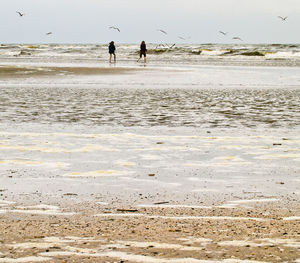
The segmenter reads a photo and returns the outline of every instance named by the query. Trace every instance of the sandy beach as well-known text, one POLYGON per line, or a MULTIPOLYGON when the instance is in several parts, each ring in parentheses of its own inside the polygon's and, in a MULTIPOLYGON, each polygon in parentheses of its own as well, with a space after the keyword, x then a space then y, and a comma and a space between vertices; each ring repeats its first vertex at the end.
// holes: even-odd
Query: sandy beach
POLYGON ((270 66, 270 60, 264 64, 261 57, 243 63, 243 59, 212 62, 179 64, 173 61, 158 66, 158 59, 146 65, 122 61, 115 66, 89 59, 69 58, 56 62, 52 59, 36 57, 25 59, 4 57, 0 66, 0 262, 147 262, 151 263, 178 262, 202 263, 231 262, 255 263, 262 262, 299 262, 300 236, 299 228, 300 214, 300 110, 300 71, 297 62, 291 60, 270 66))

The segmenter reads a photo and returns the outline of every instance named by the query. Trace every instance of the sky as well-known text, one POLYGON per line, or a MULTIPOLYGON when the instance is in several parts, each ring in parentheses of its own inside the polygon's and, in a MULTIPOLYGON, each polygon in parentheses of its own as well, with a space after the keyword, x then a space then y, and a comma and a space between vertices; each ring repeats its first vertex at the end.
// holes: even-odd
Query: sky
POLYGON ((231 39, 237 35, 246 43, 300 43, 300 0, 152 0, 148 1, 142 0, 0 0, 0 43, 107 43, 112 40, 118 43, 139 43, 142 39, 149 43, 234 43, 240 41, 231 39), (278 16, 288 16, 287 21, 282 21, 278 16), (108 28, 114 26, 120 28, 121 32, 108 28), (16 12, 16 10, 26 14, 22 18, 16 12), (167 36, 157 30, 162 29, 167 32, 167 36), (219 33, 220 30, 229 33, 225 36, 219 33), (187 38, 185 40, 179 39, 179 37, 187 38), (52 31, 51 35, 45 34, 52 31))

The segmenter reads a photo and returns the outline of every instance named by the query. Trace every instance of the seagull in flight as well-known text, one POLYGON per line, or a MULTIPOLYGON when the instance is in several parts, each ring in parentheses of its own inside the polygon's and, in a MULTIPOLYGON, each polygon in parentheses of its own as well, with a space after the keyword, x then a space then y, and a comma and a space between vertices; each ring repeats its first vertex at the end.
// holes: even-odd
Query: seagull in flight
POLYGON ((156 49, 160 47, 165 47, 165 45, 163 44, 158 44, 155 49, 156 49))
POLYGON ((25 14, 18 11, 15 12, 18 13, 20 17, 24 16, 25 14))
POLYGON ((178 36, 179 39, 184 40, 188 40, 192 38, 190 37, 186 37, 178 36))
POLYGON ((234 37, 231 39, 237 40, 244 41, 239 37, 234 37))
POLYGON ((47 32, 46 35, 51 35, 53 33, 51 32, 47 32))
POLYGON ((219 31, 219 33, 220 33, 226 36, 228 32, 219 31))
POLYGON ((167 35, 167 32, 161 29, 156 30, 162 33, 167 35))
POLYGON ((168 49, 172 49, 176 44, 174 44, 170 46, 167 44, 164 45, 168 47, 168 49))
POLYGON ((285 20, 289 17, 285 16, 287 17, 278 16, 278 18, 279 18, 283 21, 287 21, 285 20))
POLYGON ((120 31, 120 29, 116 27, 112 26, 110 26, 109 29, 113 29, 118 31, 119 33, 120 31))

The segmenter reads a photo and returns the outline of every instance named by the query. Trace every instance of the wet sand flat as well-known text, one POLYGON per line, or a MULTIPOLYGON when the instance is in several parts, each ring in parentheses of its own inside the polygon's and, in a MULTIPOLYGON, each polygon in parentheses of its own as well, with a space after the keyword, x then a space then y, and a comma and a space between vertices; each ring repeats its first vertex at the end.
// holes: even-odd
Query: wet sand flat
POLYGON ((0 79, 19 78, 42 77, 50 77, 80 75, 109 75, 126 74, 140 70, 140 69, 129 68, 121 67, 80 67, 76 66, 72 67, 69 66, 51 67, 43 65, 37 66, 10 66, 0 65, 0 79))
POLYGON ((121 64, 117 67, 96 66, 95 61, 85 66, 70 59, 68 65, 33 61, 24 63, 16 57, 0 69, 0 171, 0 262, 187 262, 191 263, 230 262, 256 263, 261 262, 299 262, 300 137, 299 129, 300 82, 299 67, 257 67, 249 60, 245 67, 239 59, 239 66, 191 65, 180 66, 175 63, 162 66, 121 64))
POLYGON ((280 132, 263 136, 252 132, 233 136, 214 129, 213 134, 202 131, 196 137, 193 130, 172 129, 172 134, 165 128, 152 130, 137 128, 127 128, 122 133, 114 128, 94 128, 94 133, 77 132, 84 126, 59 131, 59 127, 32 125, 24 130, 8 130, 0 133, 2 155, 1 159, 0 226, 3 230, 0 235, 0 262, 122 262, 279 262, 294 261, 299 258, 299 189, 298 164, 299 136, 292 132, 286 132, 283 139, 280 132))

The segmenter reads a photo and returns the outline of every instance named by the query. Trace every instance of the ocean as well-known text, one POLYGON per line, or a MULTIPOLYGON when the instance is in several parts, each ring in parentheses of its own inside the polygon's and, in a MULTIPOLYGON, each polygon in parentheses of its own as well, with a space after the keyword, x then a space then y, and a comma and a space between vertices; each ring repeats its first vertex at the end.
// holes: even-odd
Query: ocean
MULTIPOLYGON (((210 63, 227 64, 250 65, 255 64, 273 66, 279 65, 286 66, 299 66, 300 56, 300 44, 184 44, 177 44, 175 45, 171 44, 147 44, 148 54, 152 64, 189 64, 210 63)), ((100 62, 107 61, 108 45, 98 44, 100 45, 90 44, 29 44, 2 44, 0 47, 0 58, 2 62, 7 59, 16 58, 20 60, 33 61, 42 61, 69 62, 70 60, 90 62, 100 62)), ((124 63, 134 62, 139 53, 139 44, 116 44, 118 60, 124 63)))

